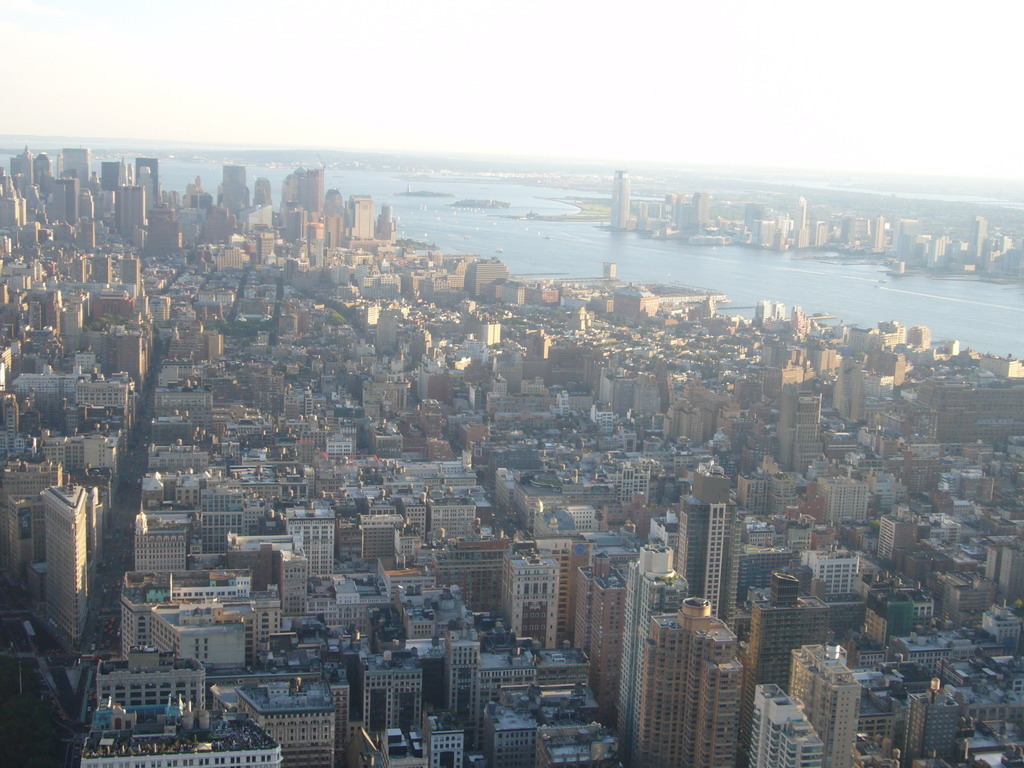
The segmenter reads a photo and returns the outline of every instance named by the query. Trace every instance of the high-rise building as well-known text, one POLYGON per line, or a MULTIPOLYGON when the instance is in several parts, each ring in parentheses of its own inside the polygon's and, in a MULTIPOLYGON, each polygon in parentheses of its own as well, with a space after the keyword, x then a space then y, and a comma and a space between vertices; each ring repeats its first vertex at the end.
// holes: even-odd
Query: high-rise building
POLYGON ((508 628, 518 636, 532 638, 548 649, 556 646, 557 627, 559 567, 555 559, 532 552, 505 551, 503 563, 502 596, 502 615, 506 620, 508 628))
POLYGON ((79 202, 80 180, 74 176, 54 180, 54 189, 52 197, 53 220, 66 222, 72 224, 77 223, 79 218, 79 202))
POLYGON ((324 199, 323 170, 299 168, 285 178, 282 184, 282 199, 281 210, 285 209, 289 203, 297 203, 300 208, 307 212, 318 214, 323 212, 324 199))
POLYGON ((374 236, 376 240, 382 241, 388 243, 394 243, 396 238, 396 227, 393 209, 391 205, 386 204, 381 206, 381 212, 377 219, 375 232, 374 236))
POLYGON ((982 263, 984 256, 985 241, 987 237, 987 220, 982 216, 976 216, 972 225, 971 238, 970 242, 971 246, 971 254, 976 264, 982 263))
POLYGON ((804 714, 823 740, 822 768, 851 768, 853 764, 853 751, 858 725, 859 707, 862 687, 846 664, 846 651, 840 646, 805 645, 792 651, 789 692, 802 703, 804 714))
POLYGON ((129 167, 122 161, 105 161, 101 162, 100 181, 101 190, 107 192, 116 192, 119 187, 130 185, 129 174, 129 167))
POLYGON ((230 165, 224 165, 222 171, 222 183, 219 203, 229 210, 232 214, 237 214, 243 209, 249 207, 249 189, 246 183, 246 166, 230 165))
POLYGON ((730 481, 721 467, 713 464, 704 464, 699 467, 693 478, 691 495, 682 498, 683 508, 679 515, 679 532, 676 559, 680 573, 685 577, 690 593, 707 599, 711 602, 713 615, 727 622, 731 621, 735 609, 739 563, 740 529, 735 506, 730 497, 730 481))
POLYGON ((628 756, 635 750, 639 740, 642 722, 639 718, 641 700, 645 693, 640 683, 643 674, 644 654, 653 625, 650 617, 678 609, 688 594, 686 581, 673 568, 673 554, 669 547, 650 545, 642 548, 638 560, 629 564, 627 576, 618 700, 618 721, 623 754, 628 756))
POLYGON ((751 768, 822 768, 822 741, 798 703, 788 696, 776 685, 768 684, 756 686, 750 762, 751 768))
POLYGON ((705 229, 710 223, 710 207, 711 199, 709 193, 697 192, 692 195, 690 206, 690 223, 693 228, 699 229, 705 229))
POLYGON ((785 469, 804 474, 811 463, 818 458, 822 451, 820 436, 820 422, 821 394, 801 393, 791 385, 784 390, 780 404, 778 429, 780 465, 785 469))
POLYGON ((603 552, 593 558, 591 567, 580 567, 577 579, 574 642, 590 658, 589 683, 599 707, 599 718, 606 723, 614 723, 619 690, 625 628, 626 579, 624 574, 612 565, 610 558, 603 552))
POLYGON ((115 221, 118 232, 124 237, 130 236, 137 228, 146 227, 147 192, 144 186, 138 185, 132 186, 120 186, 115 193, 115 221))
POLYGON ((56 628, 59 638, 70 647, 77 647, 85 627, 88 591, 87 554, 88 528, 88 495, 86 489, 78 486, 50 487, 41 495, 45 511, 47 572, 47 616, 56 628))
POLYGON ((260 177, 255 180, 254 184, 252 202, 253 206, 257 206, 272 205, 272 192, 270 180, 264 177, 260 177))
POLYGON ((886 222, 884 216, 879 215, 874 221, 873 226, 873 251, 876 253, 882 253, 885 251, 886 239, 886 222))
POLYGON ((869 488, 866 481, 853 479, 845 477, 821 478, 818 482, 818 492, 824 499, 825 506, 824 513, 825 522, 831 525, 837 525, 846 521, 862 521, 867 518, 869 498, 869 488))
POLYGON ((336 717, 333 695, 327 682, 310 682, 296 678, 289 682, 273 682, 262 685, 245 685, 237 688, 238 710, 246 713, 279 744, 285 763, 290 767, 317 768, 333 765, 336 717))
POLYGON ((637 684, 637 708, 621 726, 635 734, 629 750, 622 749, 626 764, 632 768, 720 768, 733 765, 737 754, 737 725, 742 667, 736 660, 737 638, 725 623, 711 615, 711 602, 700 598, 686 598, 675 615, 660 615, 649 618, 648 639, 641 650, 643 659, 637 684))
POLYGON ((613 229, 625 230, 632 227, 633 220, 631 216, 631 189, 629 173, 619 169, 614 174, 611 205, 611 225, 613 229))
POLYGON ((353 195, 349 198, 347 210, 347 222, 348 236, 354 240, 373 240, 375 232, 374 211, 374 204, 371 196, 357 196, 353 195))
POLYGON ((958 728, 960 723, 960 710, 957 702, 951 694, 942 689, 940 680, 936 678, 932 680, 929 691, 908 695, 909 712, 907 725, 904 757, 908 764, 920 758, 928 757, 947 758, 952 757, 958 728))
POLYGON ((91 150, 87 148, 66 148, 62 150, 63 170, 63 176, 76 179, 82 184, 88 183, 91 177, 91 167, 92 159, 91 150))
POLYGON ((775 571, 772 575, 769 598, 752 602, 750 633, 744 661, 743 692, 740 722, 741 755, 748 754, 751 741, 756 686, 772 683, 788 691, 792 660, 791 651, 806 644, 824 644, 827 638, 829 607, 817 598, 800 596, 800 581, 794 576, 775 571))
POLYGON ((146 191, 145 203, 148 208, 160 204, 159 160, 154 158, 135 157, 135 184, 144 187, 146 191))
POLYGON ((470 296, 480 296, 484 287, 493 283, 508 279, 509 275, 508 267, 500 259, 492 258, 484 260, 473 261, 467 267, 465 277, 465 287, 470 296))
POLYGON ((309 563, 309 575, 329 575, 334 572, 334 555, 335 517, 330 507, 313 507, 311 508, 294 508, 286 510, 286 529, 288 534, 301 541, 301 548, 309 563))
POLYGON ((10 168, 11 176, 15 178, 18 189, 23 193, 35 183, 34 173, 35 169, 33 161, 33 155, 27 146, 26 146, 22 154, 14 156, 10 158, 10 168))

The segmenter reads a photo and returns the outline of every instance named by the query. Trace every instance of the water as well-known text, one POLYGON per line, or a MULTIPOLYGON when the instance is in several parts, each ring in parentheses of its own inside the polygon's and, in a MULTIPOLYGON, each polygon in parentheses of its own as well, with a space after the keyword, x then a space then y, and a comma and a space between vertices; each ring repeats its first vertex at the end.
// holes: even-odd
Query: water
MULTIPOLYGON (((345 195, 370 193, 378 206, 386 202, 394 205, 400 236, 433 243, 446 252, 493 256, 500 247, 501 256, 514 274, 561 277, 593 277, 601 275, 602 261, 617 262, 620 280, 671 281, 727 293, 738 313, 749 315, 756 301, 766 299, 801 305, 806 313, 828 313, 847 323, 871 327, 880 320, 897 320, 907 325, 928 325, 936 339, 959 339, 963 345, 981 351, 1024 356, 1024 339, 1018 330, 1024 323, 1024 286, 919 277, 888 278, 878 265, 843 265, 798 258, 789 253, 776 253, 733 246, 711 248, 644 238, 634 233, 610 231, 595 223, 516 220, 531 211, 544 215, 571 213, 576 208, 557 199, 573 196, 596 198, 593 192, 439 175, 409 177, 377 172, 327 170, 324 189, 337 188, 345 195), (458 199, 492 199, 511 203, 509 209, 469 210, 450 207, 458 199), (399 195, 410 185, 414 190, 450 193, 453 198, 426 198, 399 195)), ((199 174, 205 188, 214 194, 221 175, 220 165, 161 159, 161 181, 163 188, 180 191, 199 174)), ((249 187, 259 175, 271 180, 277 206, 282 180, 292 169, 249 167, 249 187)))

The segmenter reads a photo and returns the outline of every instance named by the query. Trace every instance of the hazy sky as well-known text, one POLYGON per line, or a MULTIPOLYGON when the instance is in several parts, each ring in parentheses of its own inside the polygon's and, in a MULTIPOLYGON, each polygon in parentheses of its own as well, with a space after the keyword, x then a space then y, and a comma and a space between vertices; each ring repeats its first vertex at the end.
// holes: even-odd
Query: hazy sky
POLYGON ((1020 3, 934 1, 700 2, 575 2, 402 0, 235 2, 180 0, 0 0, 0 133, 119 137, 295 146, 445 151, 854 169, 1024 178, 1024 153, 1020 152, 1019 36, 1024 9, 1020 3))

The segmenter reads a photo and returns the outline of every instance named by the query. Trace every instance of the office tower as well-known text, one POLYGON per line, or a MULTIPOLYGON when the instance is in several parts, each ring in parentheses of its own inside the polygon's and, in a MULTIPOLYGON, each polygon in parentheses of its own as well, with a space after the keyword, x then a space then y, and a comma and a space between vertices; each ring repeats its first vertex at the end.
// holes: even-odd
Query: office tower
POLYGON ((134 183, 147 189, 145 202, 148 207, 152 207, 160 203, 159 163, 157 158, 135 157, 135 176, 134 183))
POLYGON ((47 616, 54 625, 61 640, 72 648, 77 646, 85 627, 88 591, 87 556, 88 526, 87 489, 77 486, 49 487, 42 495, 45 518, 47 570, 47 616))
POLYGON ((740 526, 737 518, 735 506, 730 497, 730 482, 720 465, 702 464, 693 477, 691 494, 682 499, 682 510, 679 516, 679 535, 677 547, 677 560, 679 572, 685 577, 691 595, 707 598, 712 606, 712 614, 727 622, 731 621, 735 609, 738 574, 738 560, 740 545, 740 526))
POLYGON ((643 724, 639 717, 641 700, 645 693, 640 683, 645 662, 644 651, 649 639, 652 626, 651 617, 677 610, 687 596, 688 591, 686 582, 673 568, 673 553, 668 547, 649 545, 641 549, 638 560, 629 564, 626 583, 621 664, 619 683, 617 718, 622 742, 622 753, 628 756, 637 748, 643 724))
POLYGON ((123 161, 102 161, 100 165, 100 187, 102 191, 115 192, 121 186, 125 186, 128 184, 127 173, 127 167, 123 161))
POLYGON ((534 551, 520 552, 506 550, 503 562, 502 595, 502 616, 505 620, 507 628, 518 636, 532 638, 546 648, 555 648, 557 638, 557 629, 559 566, 555 560, 534 551))
POLYGON ((627 582, 625 575, 617 568, 613 567, 610 558, 603 552, 593 558, 591 566, 579 568, 575 612, 574 644, 590 658, 588 681, 598 705, 598 718, 606 724, 614 723, 619 691, 625 629, 625 613, 627 582))
POLYGON ((382 205, 381 212, 377 219, 374 239, 388 243, 393 243, 396 238, 396 228, 394 215, 392 205, 382 205))
POLYGON ((886 222, 884 216, 879 215, 874 221, 873 226, 873 251, 876 253, 882 253, 885 251, 886 237, 886 222))
POLYGON ((300 542, 302 551, 309 562, 309 572, 311 576, 328 575, 334 572, 334 559, 335 519, 331 508, 318 506, 309 508, 294 508, 286 510, 286 532, 300 542))
POLYGON ((603 262, 603 278, 607 280, 615 280, 617 277, 617 264, 612 262, 603 262))
POLYGON ((445 632, 445 662, 444 699, 447 710, 460 720, 467 730, 467 738, 472 745, 478 743, 480 714, 478 679, 480 669, 481 653, 480 641, 475 630, 470 628, 449 626, 445 632))
POLYGON ((778 429, 780 463, 784 469, 804 474, 811 463, 817 459, 822 452, 820 436, 820 423, 821 394, 800 393, 794 386, 790 384, 781 395, 778 429))
POLYGON ((114 282, 114 277, 113 258, 104 254, 100 254, 90 258, 90 282, 105 284, 110 284, 114 282))
POLYGON ((711 199, 709 194, 701 192, 697 192, 692 195, 690 206, 690 222, 691 226, 697 229, 705 229, 710 223, 710 207, 711 199))
POLYGON ((64 177, 75 178, 82 184, 88 183, 91 176, 91 165, 92 159, 91 150, 87 148, 64 148, 62 152, 63 170, 62 174, 64 177))
POLYGON ((134 286, 136 296, 141 295, 143 287, 141 269, 141 262, 139 258, 131 256, 123 256, 117 263, 117 271, 121 283, 134 286))
POLYGON ((823 742, 798 703, 788 696, 777 685, 770 684, 756 686, 750 762, 751 768, 821 768, 823 742))
POLYGON ((828 477, 818 479, 818 493, 824 498, 824 520, 827 524, 835 526, 847 521, 862 521, 867 519, 870 493, 867 482, 846 477, 828 477))
POLYGON ((147 194, 146 187, 139 185, 132 186, 120 186, 115 193, 115 215, 116 229, 122 237, 129 237, 138 228, 146 227, 147 194))
POLYGON ((793 217, 794 223, 794 229, 798 230, 807 228, 808 224, 808 208, 806 199, 803 197, 799 197, 797 201, 796 210, 793 217))
POLYGON ((737 719, 742 668, 736 659, 737 638, 725 623, 711 615, 712 607, 709 601, 699 598, 686 598, 675 615, 660 615, 649 618, 648 639, 640 650, 643 659, 637 684, 637 708, 621 726, 635 735, 628 751, 623 747, 621 752, 630 768, 720 768, 733 765, 737 754, 737 719))
POLYGON ((971 237, 971 254, 976 264, 982 263, 984 256, 985 241, 987 237, 987 220, 982 216, 976 216, 972 224, 971 237))
POLYGON ((752 602, 750 633, 744 662, 743 693, 741 706, 740 731, 741 754, 747 754, 750 746, 756 686, 772 683, 788 691, 792 660, 791 651, 807 644, 824 644, 828 634, 828 606, 819 599, 800 596, 800 582, 796 577, 775 571, 772 575, 769 598, 752 602))
POLYGON ((789 693, 802 703, 804 714, 823 740, 822 768, 853 768, 853 748, 857 734, 860 699, 862 687, 846 664, 846 651, 840 646, 805 645, 792 651, 789 693))
POLYGON ((350 196, 347 208, 347 223, 348 237, 355 240, 372 240, 374 236, 374 204, 371 196, 350 196))
POLYGON ((631 211, 631 198, 630 179, 628 171, 615 171, 612 190, 611 211, 611 228, 621 230, 630 229, 632 224, 631 211))
POLYGON ((46 153, 41 153, 32 160, 34 183, 45 193, 49 191, 49 184, 53 177, 51 161, 46 153))
POLYGON ((252 202, 253 206, 272 205, 272 193, 270 180, 264 177, 258 177, 254 183, 252 202))
POLYGON ((145 244, 145 251, 147 255, 166 255, 181 249, 182 245, 181 229, 177 219, 177 213, 175 209, 165 205, 151 207, 147 222, 147 236, 145 244))
POLYGON ((78 207, 79 199, 80 183, 77 177, 54 179, 54 191, 52 197, 53 214, 52 219, 56 221, 62 221, 73 224, 78 222, 79 214, 78 207))
POLYGON ((333 695, 328 683, 319 681, 303 681, 300 677, 288 681, 276 681, 263 684, 238 686, 237 691, 238 710, 247 714, 280 745, 284 765, 297 768, 317 768, 334 765, 334 752, 336 717, 333 695))
POLYGON ((509 274, 507 264, 496 258, 471 262, 466 269, 465 278, 465 287, 470 296, 480 296, 484 287, 493 283, 508 280, 509 274))
POLYGON ((237 214, 243 209, 249 207, 249 189, 246 183, 246 166, 224 165, 222 171, 222 183, 219 203, 229 210, 232 214, 237 214))
POLYGON ((33 155, 26 145, 22 154, 14 156, 10 158, 10 168, 11 176, 15 178, 16 186, 23 193, 35 183, 34 174, 35 167, 33 161, 33 155))
POLYGON ((929 691, 908 695, 909 711, 904 756, 908 764, 920 758, 935 756, 943 759, 953 757, 954 745, 960 723, 960 708, 953 696, 942 689, 940 680, 936 678, 932 680, 929 691))
POLYGON ((299 181, 298 194, 298 201, 305 210, 319 214, 323 211, 324 191, 324 173, 322 169, 307 170, 299 181))
POLYGON ((810 232, 808 220, 808 208, 806 199, 802 197, 798 198, 796 210, 794 216, 794 223, 793 227, 794 235, 794 244, 796 248, 805 248, 811 245, 810 239, 810 232))
POLYGON ((914 247, 921 232, 921 226, 918 220, 902 219, 899 223, 898 230, 894 240, 894 248, 897 258, 905 261, 911 259, 914 254, 914 247))
MULTIPOLYGON (((62 464, 47 460, 40 462, 10 461, 0 472, 0 509, 4 516, 6 555, 0 555, 11 575, 21 582, 28 564, 45 560, 45 516, 43 507, 39 501, 41 492, 52 486, 60 486, 64 483, 62 464), (28 500, 28 504, 18 504, 22 500, 28 500)), ((17 403, 14 399, 15 414, 11 414, 14 421, 18 420, 17 403)), ((9 428, 7 424, 8 407, 5 402, 5 429, 9 428)))

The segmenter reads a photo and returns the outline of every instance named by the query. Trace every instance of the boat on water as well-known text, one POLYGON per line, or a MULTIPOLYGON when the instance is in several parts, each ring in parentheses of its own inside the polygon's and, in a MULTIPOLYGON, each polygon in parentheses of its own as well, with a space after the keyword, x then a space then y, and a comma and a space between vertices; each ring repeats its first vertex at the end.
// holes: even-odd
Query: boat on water
POLYGON ((495 252, 500 254, 504 252, 503 248, 499 248, 501 247, 495 249, 495 252))

